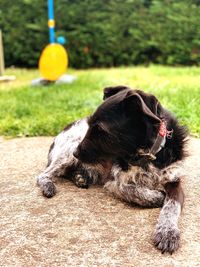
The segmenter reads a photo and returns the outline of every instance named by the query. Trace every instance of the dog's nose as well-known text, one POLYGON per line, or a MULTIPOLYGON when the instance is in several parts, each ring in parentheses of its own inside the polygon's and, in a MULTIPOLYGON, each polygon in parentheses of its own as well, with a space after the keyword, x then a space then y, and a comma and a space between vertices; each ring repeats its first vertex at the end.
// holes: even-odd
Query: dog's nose
POLYGON ((79 154, 77 149, 74 153, 73 151, 73 156, 76 158, 78 158, 79 154))

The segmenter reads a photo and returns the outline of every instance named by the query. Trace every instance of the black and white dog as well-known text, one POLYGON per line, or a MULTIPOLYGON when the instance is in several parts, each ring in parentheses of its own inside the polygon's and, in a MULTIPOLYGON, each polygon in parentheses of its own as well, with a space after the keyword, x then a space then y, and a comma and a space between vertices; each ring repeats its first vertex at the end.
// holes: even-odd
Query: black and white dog
POLYGON ((154 234, 154 245, 163 252, 174 252, 179 247, 180 233, 178 226, 178 220, 184 200, 184 195, 181 186, 180 164, 185 155, 185 146, 187 134, 185 127, 179 125, 175 117, 168 111, 161 106, 156 97, 139 90, 133 90, 124 86, 118 86, 116 87, 109 87, 104 89, 104 102, 100 105, 92 116, 75 122, 69 125, 55 138, 53 143, 50 148, 47 167, 39 176, 37 180, 38 184, 42 190, 45 197, 52 197, 56 192, 56 188, 54 184, 54 178, 61 176, 66 177, 74 181, 77 186, 86 188, 91 184, 99 183, 104 185, 105 188, 114 195, 130 203, 134 203, 144 207, 162 207, 156 228, 154 234))

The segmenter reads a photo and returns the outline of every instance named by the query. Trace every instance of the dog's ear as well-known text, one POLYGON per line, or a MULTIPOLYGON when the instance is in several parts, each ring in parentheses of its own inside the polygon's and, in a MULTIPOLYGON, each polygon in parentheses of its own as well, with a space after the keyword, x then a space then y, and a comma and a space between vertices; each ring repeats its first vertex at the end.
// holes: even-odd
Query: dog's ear
MULTIPOLYGON (((132 115, 137 116, 139 117, 137 118, 141 118, 141 115, 145 116, 149 119, 154 123, 160 123, 161 121, 161 120, 154 111, 156 108, 157 107, 151 108, 153 107, 149 108, 148 106, 144 101, 140 94, 139 94, 135 91, 130 91, 132 90, 128 91, 125 98, 124 99, 125 109, 128 116, 132 115)), ((155 104, 156 106, 156 101, 155 104)))
POLYGON ((133 91, 140 95, 142 99, 147 106, 151 111, 154 114, 161 118, 162 116, 162 111, 163 109, 161 105, 158 100, 154 95, 146 93, 140 90, 135 90, 133 91))
POLYGON ((129 87, 125 86, 117 86, 113 87, 108 87, 104 88, 104 92, 103 99, 104 100, 122 91, 130 89, 129 87))

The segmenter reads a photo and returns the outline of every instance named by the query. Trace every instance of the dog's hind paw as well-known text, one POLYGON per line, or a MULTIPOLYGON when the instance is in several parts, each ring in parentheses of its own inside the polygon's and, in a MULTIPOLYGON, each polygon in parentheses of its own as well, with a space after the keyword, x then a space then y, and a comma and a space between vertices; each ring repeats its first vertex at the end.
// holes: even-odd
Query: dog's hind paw
POLYGON ((42 192, 45 197, 49 198, 53 197, 56 193, 56 188, 53 182, 49 181, 47 183, 46 182, 44 186, 43 184, 42 192))
POLYGON ((163 253, 167 252, 172 254, 174 252, 179 248, 180 238, 180 232, 178 228, 174 226, 169 226, 163 225, 165 226, 158 226, 156 230, 155 231, 153 239, 154 245, 163 253))

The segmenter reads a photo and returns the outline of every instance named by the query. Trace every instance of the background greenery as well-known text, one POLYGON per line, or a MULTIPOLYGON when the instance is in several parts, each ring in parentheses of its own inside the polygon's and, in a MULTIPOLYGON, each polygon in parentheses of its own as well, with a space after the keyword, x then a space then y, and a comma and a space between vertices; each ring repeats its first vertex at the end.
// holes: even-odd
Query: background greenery
MULTIPOLYGON (((171 65, 198 65, 200 61, 200 0, 72 0, 60 0, 55 2, 55 11, 57 26, 57 35, 64 35, 68 40, 67 48, 69 53, 71 67, 79 68, 98 67, 115 66, 139 64, 149 64, 149 62, 171 65)), ((6 65, 9 66, 13 65, 31 67, 36 66, 41 51, 48 42, 47 17, 47 0, 0 0, 0 27, 3 31, 5 48, 6 65)))
POLYGON ((200 68, 196 67, 191 67, 177 68, 158 66, 152 66, 148 67, 138 67, 101 69, 68 71, 78 77, 74 83, 66 85, 57 85, 33 87, 30 86, 30 80, 38 76, 37 70, 13 69, 7 69, 7 74, 14 74, 18 77, 15 82, 8 84, 4 83, 0 83, 0 135, 13 136, 27 136, 50 135, 56 135, 68 123, 88 115, 96 109, 97 105, 101 103, 102 99, 102 90, 105 86, 122 84, 131 86, 133 88, 139 88, 152 93, 156 95, 163 105, 175 113, 181 122, 189 127, 192 133, 200 137, 200 84, 198 78, 200 74, 200 68))

